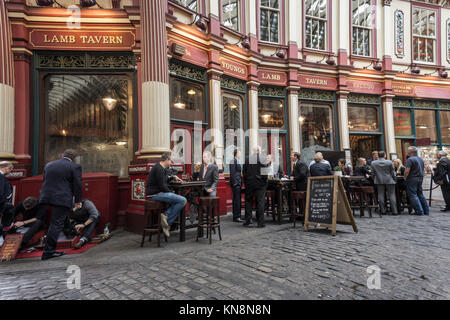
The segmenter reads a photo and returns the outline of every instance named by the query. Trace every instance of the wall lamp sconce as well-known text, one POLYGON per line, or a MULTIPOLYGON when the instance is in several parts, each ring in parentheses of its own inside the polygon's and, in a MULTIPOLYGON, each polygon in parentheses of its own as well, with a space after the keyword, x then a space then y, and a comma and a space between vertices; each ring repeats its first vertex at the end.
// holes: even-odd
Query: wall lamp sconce
POLYGON ((201 15, 197 13, 194 17, 194 18, 191 24, 188 25, 191 26, 195 24, 195 25, 202 30, 205 31, 207 30, 207 24, 205 20, 201 15))
POLYGON ((411 69, 411 73, 416 74, 420 74, 420 68, 415 64, 411 64, 413 65, 408 66, 408 68, 405 68, 407 69, 401 71, 400 73, 404 73, 410 69, 411 69))
POLYGON ((315 62, 318 63, 318 64, 322 62, 327 58, 326 63, 327 64, 331 66, 335 65, 336 62, 335 61, 334 56, 333 58, 332 54, 327 55, 329 56, 324 56, 323 59, 322 59, 318 61, 315 62))
POLYGON ((284 59, 286 55, 286 51, 282 48, 278 48, 276 52, 270 56, 275 56, 275 54, 278 58, 283 59, 284 59))
POLYGON ((433 75, 437 72, 441 78, 445 79, 448 78, 448 74, 446 70, 444 69, 446 68, 440 68, 436 69, 434 72, 426 74, 423 74, 427 76, 429 75, 433 75))
MULTIPOLYGON (((36 0, 37 5, 45 7, 47 7, 52 6, 55 2, 59 7, 63 8, 67 8, 66 7, 62 5, 55 0, 36 0)), ((97 0, 80 0, 80 2, 79 6, 82 8, 87 8, 96 5, 100 8, 103 9, 96 1, 97 0)))
POLYGON ((381 60, 376 60, 372 61, 369 65, 364 67, 364 69, 368 69, 371 66, 373 66, 373 69, 377 71, 381 71, 383 67, 381 62, 379 61, 381 60))
POLYGON ((250 50, 251 46, 250 45, 250 41, 248 36, 244 36, 240 38, 238 42, 232 44, 232 45, 236 45, 241 44, 242 47, 248 50, 250 50))
POLYGON ((99 8, 104 9, 95 1, 97 0, 80 0, 80 7, 84 8, 91 7, 95 5, 97 5, 99 8))

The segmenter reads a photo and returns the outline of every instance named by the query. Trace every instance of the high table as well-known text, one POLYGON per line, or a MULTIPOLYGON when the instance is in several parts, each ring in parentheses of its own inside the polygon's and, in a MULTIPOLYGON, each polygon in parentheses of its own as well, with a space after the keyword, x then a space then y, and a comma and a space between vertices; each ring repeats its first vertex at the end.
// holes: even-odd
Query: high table
MULTIPOLYGON (((175 193, 188 199, 191 198, 188 202, 190 206, 195 206, 198 210, 198 204, 195 200, 196 196, 190 197, 189 196, 190 193, 197 193, 200 197, 204 188, 206 184, 206 181, 178 182, 173 182, 169 183, 169 188, 171 188, 175 193)), ((186 229, 196 228, 198 225, 197 223, 193 223, 191 219, 191 225, 186 226, 186 208, 183 209, 179 216, 180 236, 180 242, 185 242, 185 233, 186 229)))
MULTIPOLYGON (((294 184, 295 184, 294 180, 269 179, 268 182, 268 190, 274 190, 276 195, 277 212, 277 216, 278 224, 281 224, 281 221, 283 213, 283 191, 287 191, 290 193, 293 189, 294 184)), ((291 205, 290 203, 289 206, 289 210, 292 210, 291 205)))

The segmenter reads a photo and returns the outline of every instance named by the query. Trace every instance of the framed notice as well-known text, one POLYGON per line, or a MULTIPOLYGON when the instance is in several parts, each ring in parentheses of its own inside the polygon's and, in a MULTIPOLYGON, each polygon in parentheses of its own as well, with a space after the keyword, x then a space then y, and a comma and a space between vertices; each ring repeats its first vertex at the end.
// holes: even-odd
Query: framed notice
POLYGON ((145 196, 146 192, 145 185, 145 180, 137 179, 132 181, 132 200, 143 201, 145 201, 145 196))
POLYGON ((396 10, 395 13, 395 42, 394 40, 395 46, 395 53, 398 58, 403 58, 404 56, 404 45, 405 41, 404 28, 405 24, 404 13, 400 10, 396 10))

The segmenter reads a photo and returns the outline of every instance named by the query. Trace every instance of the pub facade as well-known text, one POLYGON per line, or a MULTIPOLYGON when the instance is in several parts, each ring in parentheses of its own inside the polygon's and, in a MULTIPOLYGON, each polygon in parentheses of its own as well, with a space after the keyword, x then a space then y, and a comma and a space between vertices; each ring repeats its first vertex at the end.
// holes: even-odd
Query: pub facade
POLYGON ((107 172, 118 177, 118 224, 136 230, 142 214, 146 175, 161 153, 173 150, 177 168, 185 178, 191 175, 204 150, 211 150, 222 172, 219 193, 223 213, 231 210, 231 192, 227 184, 228 162, 233 158, 233 143, 247 154, 257 145, 273 155, 286 174, 290 172, 290 152, 300 151, 304 161, 310 162, 316 151, 346 151, 353 164, 358 157, 370 158, 372 150, 385 150, 389 156, 405 159, 407 146, 418 145, 422 156, 432 164, 437 150, 450 150, 450 81, 446 72, 450 67, 450 8, 446 1, 306 0, 104 0, 90 1, 68 0, 49 1, 29 0, 1 0, 0 57, 0 158, 13 160, 23 177, 41 175, 45 163, 57 158, 65 148, 77 146, 81 153, 80 162, 84 172, 107 172))

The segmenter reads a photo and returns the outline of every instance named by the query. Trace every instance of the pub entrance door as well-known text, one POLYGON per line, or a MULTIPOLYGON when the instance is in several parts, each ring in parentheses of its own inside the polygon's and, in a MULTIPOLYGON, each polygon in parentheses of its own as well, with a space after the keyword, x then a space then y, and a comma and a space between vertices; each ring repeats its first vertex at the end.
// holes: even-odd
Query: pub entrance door
POLYGON ((380 135, 350 135, 350 141, 352 160, 353 165, 356 165, 357 158, 365 158, 366 160, 372 158, 372 151, 379 151, 381 147, 380 139, 380 135))

